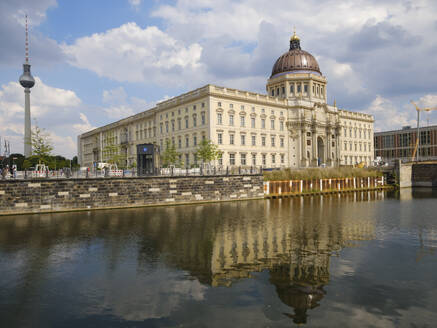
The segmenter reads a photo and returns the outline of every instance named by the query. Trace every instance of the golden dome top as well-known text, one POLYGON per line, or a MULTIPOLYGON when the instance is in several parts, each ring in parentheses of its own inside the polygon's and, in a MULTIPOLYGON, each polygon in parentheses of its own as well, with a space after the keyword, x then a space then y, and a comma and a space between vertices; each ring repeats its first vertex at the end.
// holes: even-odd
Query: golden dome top
POLYGON ((290 41, 294 41, 295 40, 299 41, 301 39, 296 35, 296 31, 295 30, 292 36, 291 35, 290 41))

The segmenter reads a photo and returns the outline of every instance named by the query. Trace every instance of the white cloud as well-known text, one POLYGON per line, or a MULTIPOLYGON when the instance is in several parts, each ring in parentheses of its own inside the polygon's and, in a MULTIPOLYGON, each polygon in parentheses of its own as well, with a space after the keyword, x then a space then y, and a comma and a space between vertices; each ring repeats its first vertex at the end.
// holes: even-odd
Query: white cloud
POLYGON ((128 0, 129 4, 134 7, 136 7, 140 6, 140 5, 142 1, 143 0, 128 0))
POLYGON ((110 90, 104 90, 103 93, 102 99, 104 103, 122 103, 126 101, 127 95, 127 94, 124 88, 120 86, 120 87, 110 90))
POLYGON ((410 125, 410 126, 414 125, 415 121, 415 111, 411 110, 406 110, 405 108, 396 106, 391 100, 381 97, 383 96, 378 95, 372 102, 365 112, 374 115, 375 119, 375 131, 384 131, 388 130, 399 129, 400 127, 410 125))
POLYGON ((185 82, 181 73, 196 72, 200 67, 199 61, 202 51, 202 47, 196 43, 186 46, 154 26, 143 29, 135 23, 127 23, 119 27, 109 30, 104 33, 96 34, 78 39, 71 45, 63 44, 62 48, 69 58, 69 63, 77 67, 88 69, 102 76, 119 81, 138 82, 151 82, 177 85, 185 82))
MULTIPOLYGON (((49 134, 54 146, 54 153, 72 157, 76 154, 76 142, 75 136, 81 131, 92 129, 92 126, 84 113, 77 113, 77 109, 82 103, 74 91, 59 88, 55 88, 45 84, 40 78, 35 77, 35 87, 31 89, 31 115, 32 119, 37 119, 37 124, 41 127, 46 129, 49 134)), ((23 88, 16 82, 10 82, 1 86, 0 91, 0 135, 11 142, 11 151, 21 153, 23 152, 24 120, 24 95, 23 88)))

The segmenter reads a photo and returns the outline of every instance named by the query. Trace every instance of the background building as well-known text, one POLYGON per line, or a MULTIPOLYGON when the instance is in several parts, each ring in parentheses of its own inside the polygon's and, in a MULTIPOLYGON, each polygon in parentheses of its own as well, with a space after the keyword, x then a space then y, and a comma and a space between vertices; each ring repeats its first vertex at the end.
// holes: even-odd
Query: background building
POLYGON ((315 167, 323 164, 330 166, 349 165, 362 162, 370 166, 373 159, 373 119, 371 115, 343 110, 327 104, 327 80, 322 74, 315 57, 300 48, 300 39, 294 34, 290 40, 290 49, 276 60, 266 86, 268 95, 210 85, 205 86, 157 104, 154 108, 83 134, 78 137, 78 158, 82 166, 92 166, 94 162, 106 162, 113 151, 117 151, 128 166, 136 161, 136 145, 149 143, 157 145, 162 151, 169 140, 180 153, 179 158, 187 167, 197 163, 196 148, 202 139, 209 139, 218 145, 223 154, 216 164, 225 165, 261 165, 265 167, 315 167), (111 145, 117 145, 117 150, 111 145))
MULTIPOLYGON (((411 161, 416 142, 417 130, 418 129, 407 126, 399 130, 388 131, 375 133, 374 139, 375 149, 375 156, 380 156, 383 161, 390 162, 399 159, 403 161, 411 161)), ((424 127, 420 127, 420 146, 418 150, 420 160, 437 160, 437 125, 424 127)))

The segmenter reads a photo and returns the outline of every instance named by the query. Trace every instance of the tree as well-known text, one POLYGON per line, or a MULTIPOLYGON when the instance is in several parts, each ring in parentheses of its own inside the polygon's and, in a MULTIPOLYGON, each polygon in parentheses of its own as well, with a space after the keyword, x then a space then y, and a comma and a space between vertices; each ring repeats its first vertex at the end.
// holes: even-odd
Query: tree
POLYGON ((108 163, 113 164, 115 164, 120 167, 124 167, 124 163, 126 159, 126 157, 125 156, 121 154, 121 149, 120 145, 115 144, 115 138, 113 137, 108 137, 106 146, 103 149, 103 153, 104 153, 108 163))
POLYGON ((208 163, 219 158, 222 153, 218 148, 218 146, 213 143, 212 142, 212 141, 207 139, 203 139, 200 143, 197 149, 197 156, 201 159, 203 163, 208 163))
POLYGON ((40 128, 38 125, 34 124, 34 127, 31 135, 32 153, 37 157, 40 162, 45 162, 52 152, 53 148, 48 132, 44 128, 40 128))
POLYGON ((28 169, 30 168, 32 164, 31 163, 28 159, 26 159, 23 161, 22 168, 24 169, 28 169))
POLYGON ((161 156, 162 164, 165 168, 166 167, 170 165, 175 165, 177 162, 179 158, 179 154, 176 150, 175 145, 168 140, 166 142, 166 148, 164 152, 163 152, 161 156))

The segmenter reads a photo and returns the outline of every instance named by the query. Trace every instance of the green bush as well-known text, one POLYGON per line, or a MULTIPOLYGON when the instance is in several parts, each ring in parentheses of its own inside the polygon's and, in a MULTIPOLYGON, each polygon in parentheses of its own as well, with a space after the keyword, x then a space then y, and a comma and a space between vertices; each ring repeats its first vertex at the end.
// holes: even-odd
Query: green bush
POLYGON ((295 180, 310 180, 319 179, 342 178, 365 177, 375 177, 382 176, 382 172, 375 169, 363 168, 342 167, 340 168, 317 168, 295 169, 288 169, 279 170, 268 172, 264 172, 264 180, 267 181, 295 180))

